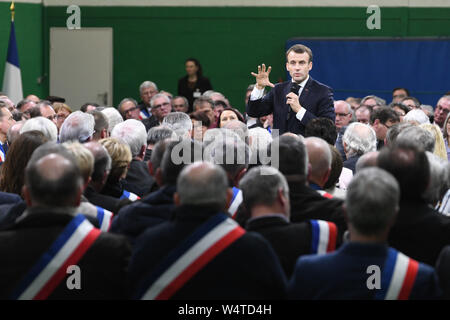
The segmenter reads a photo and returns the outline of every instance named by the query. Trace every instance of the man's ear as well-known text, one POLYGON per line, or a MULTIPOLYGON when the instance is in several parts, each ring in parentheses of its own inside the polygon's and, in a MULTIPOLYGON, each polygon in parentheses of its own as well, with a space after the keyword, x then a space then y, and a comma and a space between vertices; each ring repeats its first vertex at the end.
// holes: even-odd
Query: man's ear
POLYGON ((164 183, 162 176, 162 172, 161 168, 156 169, 155 180, 158 185, 158 186, 162 186, 164 183))
POLYGON ((145 145, 141 146, 141 147, 138 157, 142 159, 144 159, 145 154, 147 147, 148 146, 145 145))
POLYGON ((176 191, 173 196, 175 206, 181 206, 180 197, 179 199, 179 195, 176 191))
POLYGON ((32 206, 32 202, 30 193, 25 184, 22 188, 22 194, 26 203, 27 207, 31 207, 32 206))
POLYGON ((153 165, 152 165, 151 161, 148 161, 148 170, 150 175, 154 177, 155 175, 155 173, 153 169, 153 165))
POLYGON ((100 135, 101 139, 108 138, 108 132, 107 128, 106 128, 102 129, 102 130, 100 135))
POLYGON ((243 168, 236 176, 234 183, 234 184, 237 188, 239 184, 239 182, 245 174, 247 172, 247 168, 243 168))

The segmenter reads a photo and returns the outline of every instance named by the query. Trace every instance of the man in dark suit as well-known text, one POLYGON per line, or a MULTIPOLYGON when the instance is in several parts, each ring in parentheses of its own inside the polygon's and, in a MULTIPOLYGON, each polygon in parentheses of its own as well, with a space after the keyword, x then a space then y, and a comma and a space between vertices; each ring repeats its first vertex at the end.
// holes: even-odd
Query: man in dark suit
POLYGON ((410 145, 403 144, 383 148, 380 152, 377 159, 379 167, 391 173, 396 178, 400 185, 401 196, 400 201, 400 210, 396 221, 389 234, 389 244, 393 247, 418 260, 434 266, 441 251, 446 245, 450 245, 450 218, 441 214, 430 206, 425 201, 423 195, 427 188, 430 178, 430 166, 425 152, 416 148, 415 141, 411 141, 410 145))
POLYGON ((436 271, 438 275, 440 285, 443 291, 443 298, 449 301, 450 297, 450 246, 446 246, 441 252, 437 261, 436 266, 436 271))
POLYGON ((368 168, 363 170, 355 176, 349 186, 345 203, 349 234, 348 241, 336 251, 325 255, 312 255, 300 257, 296 264, 294 274, 288 286, 289 299, 312 299, 316 300, 335 299, 381 299, 386 300, 427 299, 438 299, 441 295, 436 274, 433 268, 423 263, 416 261, 388 246, 387 241, 389 230, 395 221, 400 195, 399 185, 391 174, 378 168, 368 168))
POLYGON ((268 242, 258 234, 245 231, 224 212, 232 196, 224 170, 219 166, 206 162, 196 162, 184 168, 177 180, 177 192, 174 197, 176 207, 174 219, 149 229, 137 240, 133 257, 130 263, 130 279, 132 288, 138 298, 149 299, 202 300, 259 299, 281 299, 285 297, 285 276, 277 257, 268 242))
POLYGON ((250 170, 241 181, 239 185, 243 193, 243 203, 251 213, 251 218, 247 221, 246 230, 259 233, 270 242, 280 260, 287 277, 291 277, 297 258, 302 255, 309 254, 322 254, 334 251, 337 240, 337 230, 335 224, 321 220, 312 220, 300 223, 290 223, 289 187, 285 178, 275 167, 259 166, 250 170))
POLYGON ((273 113, 273 117, 274 129, 278 129, 280 134, 287 132, 299 133, 303 135, 307 123, 312 119, 318 117, 324 117, 335 121, 335 113, 333 101, 333 94, 330 88, 309 76, 309 72, 312 68, 312 62, 313 58, 312 51, 308 47, 298 44, 291 47, 286 53, 286 68, 292 79, 288 81, 275 85, 270 82, 269 75, 272 67, 268 67, 266 72, 266 65, 258 66, 258 73, 252 73, 256 78, 256 84, 251 94, 246 111, 249 116, 254 117, 259 117, 273 113), (263 93, 266 86, 274 88, 267 95, 263 97, 263 93))
POLYGON ((28 208, 7 230, 0 232, 0 253, 3 262, 0 266, 0 299, 122 299, 126 298, 126 270, 131 252, 130 246, 124 237, 100 232, 82 215, 77 213, 82 191, 82 178, 78 167, 72 158, 60 154, 39 152, 39 147, 34 153, 27 166, 25 175, 24 197, 28 208))

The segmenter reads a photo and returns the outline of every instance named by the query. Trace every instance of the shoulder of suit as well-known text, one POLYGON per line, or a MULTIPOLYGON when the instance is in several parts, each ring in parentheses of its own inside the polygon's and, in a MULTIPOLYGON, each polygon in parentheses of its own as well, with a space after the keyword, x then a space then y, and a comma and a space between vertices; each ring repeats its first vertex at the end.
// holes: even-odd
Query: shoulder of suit
POLYGON ((308 82, 310 86, 318 87, 328 90, 332 91, 332 88, 314 79, 310 76, 310 78, 308 82))

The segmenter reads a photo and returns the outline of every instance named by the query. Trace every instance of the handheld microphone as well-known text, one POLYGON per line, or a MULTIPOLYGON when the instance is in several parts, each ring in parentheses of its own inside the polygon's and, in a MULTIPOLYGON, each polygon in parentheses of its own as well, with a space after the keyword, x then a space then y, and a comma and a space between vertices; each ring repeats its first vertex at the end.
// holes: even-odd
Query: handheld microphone
MULTIPOLYGON (((297 95, 298 95, 300 87, 296 82, 293 82, 291 86, 290 91, 291 92, 297 95)), ((291 109, 290 106, 287 114, 287 120, 289 120, 291 116, 291 109)))

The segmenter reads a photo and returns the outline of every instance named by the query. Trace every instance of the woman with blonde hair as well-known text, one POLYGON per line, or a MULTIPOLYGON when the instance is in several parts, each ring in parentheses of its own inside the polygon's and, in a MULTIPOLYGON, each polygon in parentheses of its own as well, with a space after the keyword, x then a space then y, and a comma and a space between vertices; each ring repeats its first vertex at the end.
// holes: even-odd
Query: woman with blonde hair
POLYGON ((444 160, 448 160, 448 157, 446 149, 446 145, 444 139, 444 137, 440 129, 437 125, 429 123, 425 123, 418 125, 422 128, 428 131, 432 132, 435 138, 435 146, 434 151, 433 153, 440 158, 444 160))
POLYGON ((57 121, 57 123, 58 133, 63 123, 68 116, 73 112, 71 108, 67 105, 63 103, 59 102, 55 102, 53 105, 55 113, 56 113, 57 121))
POLYGON ((124 189, 122 182, 122 180, 126 177, 132 158, 130 147, 124 142, 116 138, 106 138, 101 140, 98 142, 105 147, 111 158, 111 169, 106 184, 100 193, 122 199, 129 198, 132 202, 141 198, 136 195, 124 189))
POLYGON ((447 158, 450 162, 450 122, 449 124, 450 112, 447 116, 443 126, 442 132, 443 130, 443 136, 445 144, 447 158))

